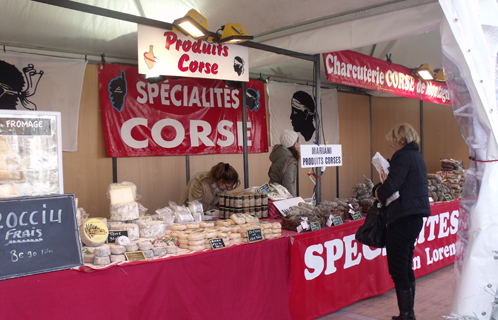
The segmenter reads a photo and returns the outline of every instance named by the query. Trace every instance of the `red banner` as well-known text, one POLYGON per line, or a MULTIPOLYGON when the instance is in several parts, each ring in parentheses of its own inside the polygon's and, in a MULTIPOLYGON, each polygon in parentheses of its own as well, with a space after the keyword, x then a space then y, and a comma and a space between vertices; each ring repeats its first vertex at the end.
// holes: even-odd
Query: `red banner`
POLYGON ((446 83, 434 81, 426 81, 418 78, 411 75, 411 69, 395 64, 390 64, 386 61, 348 50, 343 51, 326 53, 323 54, 324 62, 328 81, 366 89, 380 91, 400 96, 422 100, 445 105, 451 105, 449 93, 446 83))
MULTIPOLYGON (((243 153, 242 113, 240 89, 233 89, 226 86, 224 81, 207 79, 185 78, 167 79, 161 82, 150 83, 139 74, 137 67, 116 65, 100 66, 99 73, 99 86, 103 123, 108 157, 164 156, 169 155, 217 154, 243 153)), ((246 84, 247 118, 247 141, 249 153, 260 153, 268 151, 268 143, 264 84, 258 81, 251 81, 246 84)))
MULTIPOLYGON (((386 253, 385 249, 377 249, 356 243, 355 234, 359 226, 363 224, 363 219, 339 226, 299 235, 294 237, 291 248, 290 301, 291 314, 293 319, 315 319, 340 309, 353 303, 369 297, 385 293, 394 286, 388 271, 386 253)), ((459 201, 453 201, 444 203, 432 205, 432 215, 424 220, 424 225, 416 244, 413 261, 413 267, 416 278, 453 263, 456 252, 455 246, 459 212, 459 201)))

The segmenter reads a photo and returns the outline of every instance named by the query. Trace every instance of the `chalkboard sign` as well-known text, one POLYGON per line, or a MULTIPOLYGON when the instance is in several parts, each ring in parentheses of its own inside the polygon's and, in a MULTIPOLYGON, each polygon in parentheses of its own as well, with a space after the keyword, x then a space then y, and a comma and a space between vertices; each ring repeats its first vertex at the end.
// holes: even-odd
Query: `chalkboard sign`
POLYGON ((261 187, 257 189, 257 193, 261 193, 261 194, 265 193, 269 193, 271 190, 271 189, 268 183, 265 184, 261 186, 261 187))
POLYGON ((0 199, 0 280, 71 268, 83 265, 78 227, 76 218, 74 194, 0 199))
POLYGON ((320 222, 313 222, 309 225, 311 226, 311 231, 321 230, 319 229, 321 229, 320 222))
POLYGON ((355 212, 351 214, 352 219, 355 220, 359 220, 363 218, 362 214, 358 212, 355 212))
POLYGON ((343 221, 341 217, 339 216, 335 216, 332 221, 333 225, 335 226, 342 225, 343 223, 343 221))
POLYGON ((126 230, 109 230, 108 233, 107 243, 115 243, 116 239, 121 236, 128 236, 128 231, 126 230))
POLYGON ((263 237, 262 231, 259 227, 258 229, 254 229, 248 230, 247 231, 248 242, 250 243, 259 241, 264 240, 263 237))
POLYGON ((213 250, 224 248, 225 248, 225 246, 224 242, 222 238, 212 238, 214 239, 209 239, 210 243, 211 246, 213 250))

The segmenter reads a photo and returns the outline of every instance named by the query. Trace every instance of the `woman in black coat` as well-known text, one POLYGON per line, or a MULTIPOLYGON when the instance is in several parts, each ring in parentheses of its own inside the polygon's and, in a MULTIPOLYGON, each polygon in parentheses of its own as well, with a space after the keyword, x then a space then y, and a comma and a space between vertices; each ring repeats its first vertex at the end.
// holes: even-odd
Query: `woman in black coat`
POLYGON ((428 193, 426 164, 419 150, 419 136, 412 126, 405 123, 401 123, 393 128, 385 137, 395 151, 390 162, 390 169, 386 180, 375 191, 376 198, 382 203, 386 205, 386 200, 398 191, 400 196, 387 205, 386 247, 389 272, 394 281, 400 315, 391 317, 395 320, 414 320, 415 277, 412 267, 412 262, 414 251, 414 244, 423 226, 423 218, 431 215, 428 193))

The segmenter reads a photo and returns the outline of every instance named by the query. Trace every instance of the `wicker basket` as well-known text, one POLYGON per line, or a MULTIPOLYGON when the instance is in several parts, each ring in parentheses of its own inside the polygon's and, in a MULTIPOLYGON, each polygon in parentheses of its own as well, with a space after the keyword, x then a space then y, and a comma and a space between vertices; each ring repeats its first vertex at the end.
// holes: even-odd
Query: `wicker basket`
POLYGON ((300 222, 298 221, 291 220, 284 217, 282 217, 282 228, 287 230, 296 231, 298 230, 296 229, 300 224, 300 222))

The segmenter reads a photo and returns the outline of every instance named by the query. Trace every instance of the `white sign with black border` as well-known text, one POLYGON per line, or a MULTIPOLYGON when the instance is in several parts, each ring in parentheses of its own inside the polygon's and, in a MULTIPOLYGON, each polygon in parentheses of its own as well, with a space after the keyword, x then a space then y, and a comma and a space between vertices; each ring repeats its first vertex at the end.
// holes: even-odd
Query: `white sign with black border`
POLYGON ((311 144, 313 145, 300 145, 300 151, 301 157, 300 161, 301 165, 301 168, 322 167, 338 166, 342 166, 342 145, 337 144, 333 144, 321 145, 311 144))

